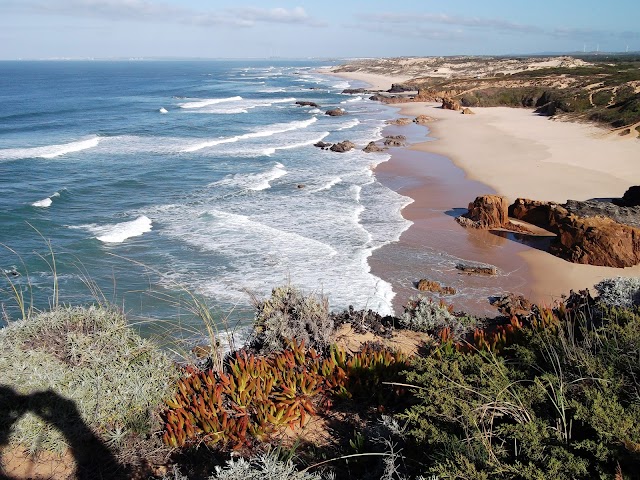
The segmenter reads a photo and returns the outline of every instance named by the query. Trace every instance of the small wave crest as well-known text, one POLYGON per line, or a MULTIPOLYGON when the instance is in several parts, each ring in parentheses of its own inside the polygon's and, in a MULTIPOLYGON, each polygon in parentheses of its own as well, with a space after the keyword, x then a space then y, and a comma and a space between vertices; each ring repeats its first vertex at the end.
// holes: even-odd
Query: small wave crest
POLYGON ((54 194, 49 197, 37 201, 33 203, 32 202, 32 206, 40 208, 45 208, 50 207, 53 201, 53 198, 58 197, 60 196, 59 192, 55 192, 54 194))
POLYGON ((286 175, 288 173, 285 168, 281 163, 277 163, 273 168, 266 172, 254 174, 235 174, 217 182, 212 183, 208 186, 229 186, 243 188, 248 190, 259 191, 271 188, 271 182, 286 175))
POLYGON ((230 102, 234 102, 243 100, 242 96, 236 96, 232 97, 222 98, 217 98, 203 99, 195 101, 183 103, 178 106, 184 109, 197 109, 221 103, 230 102))
POLYGON ((67 143, 38 147, 20 148, 4 149, 0 150, 0 160, 13 160, 29 158, 39 158, 50 159, 96 147, 100 141, 100 137, 95 136, 89 139, 67 143))
POLYGON ((87 230, 96 235, 96 239, 104 243, 121 243, 129 238, 143 235, 143 234, 152 230, 152 221, 147 217, 143 215, 134 220, 115 224, 105 225, 100 225, 90 224, 70 228, 78 228, 87 230))
POLYGON ((231 137, 225 137, 198 143, 190 146, 181 151, 185 153, 190 153, 222 144, 228 143, 232 143, 247 139, 266 137, 299 129, 305 128, 316 122, 317 118, 313 117, 311 119, 280 124, 275 124, 268 126, 256 131, 231 137))
POLYGON ((162 106, 159 110, 159 113, 163 114, 167 114, 169 112, 163 107, 162 106))

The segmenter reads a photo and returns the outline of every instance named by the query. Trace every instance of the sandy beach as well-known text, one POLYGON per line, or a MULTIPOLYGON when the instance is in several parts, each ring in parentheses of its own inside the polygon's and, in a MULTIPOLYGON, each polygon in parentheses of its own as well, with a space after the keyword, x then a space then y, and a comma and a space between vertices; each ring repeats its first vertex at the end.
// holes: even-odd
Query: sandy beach
MULTIPOLYGON (((371 259, 372 271, 384 277, 394 259, 392 249, 419 249, 420 238, 433 237, 433 222, 428 221, 429 212, 437 211, 434 205, 450 201, 449 210, 464 207, 478 195, 493 192, 506 196, 511 202, 519 197, 561 202, 568 199, 583 200, 594 198, 620 197, 631 185, 640 183, 640 139, 622 137, 594 125, 557 121, 535 114, 532 110, 501 107, 473 108, 475 115, 462 115, 457 111, 444 110, 436 103, 407 103, 400 105, 400 116, 411 117, 424 114, 437 119, 429 124, 428 141, 414 143, 409 149, 394 149, 391 160, 376 169, 376 174, 393 189, 393 177, 414 178, 411 188, 394 185, 399 192, 414 199, 414 203, 404 209, 402 215, 415 222, 395 246, 376 252, 371 259), (454 170, 437 177, 439 197, 433 193, 433 177, 427 174, 435 154, 444 156, 463 171, 466 182, 446 185, 454 170), (385 254, 393 259, 386 263, 385 254)), ((467 246, 458 241, 464 234, 469 242, 484 243, 485 248, 466 252, 465 259, 489 262, 493 259, 503 272, 511 272, 508 282, 496 281, 495 286, 525 294, 535 301, 549 303, 572 290, 589 287, 604 278, 619 276, 640 276, 640 266, 623 269, 574 264, 555 257, 543 251, 506 239, 494 241, 499 247, 486 247, 491 241, 456 225, 452 218, 439 213, 442 226, 455 234, 441 246, 457 256, 467 246)), ((356 73, 338 75, 370 83, 378 90, 405 79, 381 76, 356 73)), ((391 278, 398 293, 396 310, 408 293, 410 282, 399 283, 391 278)), ((423 241, 424 248, 433 248, 428 241, 423 241)), ((392 127, 398 132, 407 127, 392 127)))

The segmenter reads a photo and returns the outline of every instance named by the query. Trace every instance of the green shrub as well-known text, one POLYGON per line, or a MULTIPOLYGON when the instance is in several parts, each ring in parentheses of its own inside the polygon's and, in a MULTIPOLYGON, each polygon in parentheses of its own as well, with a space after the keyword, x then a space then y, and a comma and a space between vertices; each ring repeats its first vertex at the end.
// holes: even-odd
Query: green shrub
MULTIPOLYGON (((79 308, 60 308, 12 323, 0 330, 0 385, 8 387, 21 396, 49 390, 73 402, 85 423, 104 438, 110 438, 110 432, 120 433, 127 431, 146 433, 151 427, 151 411, 161 404, 177 374, 172 362, 152 343, 143 339, 127 326, 125 318, 121 313, 111 309, 93 307, 79 308)), ((33 451, 40 448, 60 452, 68 448, 63 435, 32 413, 27 413, 13 425, 0 425, 0 429, 12 428, 10 441, 24 446, 33 451)), ((56 405, 51 405, 51 410, 56 413, 56 405)))
POLYGON ((286 347, 288 341, 295 340, 318 350, 324 350, 330 345, 332 336, 334 332, 334 323, 329 314, 329 306, 326 296, 306 295, 301 291, 291 286, 284 286, 273 289, 271 297, 262 301, 255 301, 256 313, 254 328, 254 336, 251 342, 253 346, 268 351, 278 351, 286 347))
POLYGON ((599 312, 597 318, 580 314, 566 317, 557 329, 527 329, 505 355, 498 357, 486 352, 466 353, 452 349, 439 351, 440 356, 417 359, 406 372, 406 382, 416 386, 415 397, 417 403, 398 417, 400 422, 406 421, 417 452, 427 452, 428 471, 443 478, 547 478, 568 479, 612 478, 617 469, 631 476, 640 459, 640 381, 640 315, 630 309, 613 308, 599 312))

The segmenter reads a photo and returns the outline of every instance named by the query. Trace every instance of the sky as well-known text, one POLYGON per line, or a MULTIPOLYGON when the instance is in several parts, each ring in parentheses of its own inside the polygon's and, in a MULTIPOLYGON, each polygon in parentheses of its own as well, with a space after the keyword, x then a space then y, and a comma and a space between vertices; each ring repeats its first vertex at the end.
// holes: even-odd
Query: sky
POLYGON ((0 59, 196 57, 215 58, 307 58, 525 54, 549 52, 594 51, 640 51, 640 0, 539 0, 532 2, 517 0, 403 0, 399 2, 371 0, 318 0, 314 1, 224 0, 0 0, 0 59))

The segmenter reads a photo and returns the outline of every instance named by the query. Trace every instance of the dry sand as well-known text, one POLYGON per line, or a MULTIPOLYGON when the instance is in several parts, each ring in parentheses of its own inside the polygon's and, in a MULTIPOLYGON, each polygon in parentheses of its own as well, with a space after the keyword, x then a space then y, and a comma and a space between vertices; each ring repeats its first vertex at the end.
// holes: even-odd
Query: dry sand
MULTIPOLYGON (((464 171, 468 180, 483 184, 512 201, 519 197, 563 202, 569 199, 609 198, 621 196, 629 186, 640 183, 640 140, 629 136, 623 137, 593 125, 556 121, 537 115, 531 110, 502 107, 474 108, 475 115, 462 115, 456 111, 444 110, 434 103, 409 103, 400 105, 402 116, 428 115, 437 119, 429 125, 431 140, 414 146, 411 149, 445 156, 464 171)), ((576 290, 591 286, 604 278, 616 276, 640 276, 640 266, 622 269, 573 264, 533 248, 522 246, 522 250, 511 248, 507 249, 523 264, 522 273, 530 277, 526 290, 522 292, 536 301, 550 302, 572 289, 576 290)), ((420 215, 426 216, 434 196, 419 194, 421 188, 414 186, 411 191, 403 191, 417 201, 402 212, 416 222, 408 231, 415 230, 401 239, 420 236, 420 215)), ((387 88, 393 83, 404 80, 400 77, 376 78, 357 72, 338 76, 367 82, 373 80, 378 88, 387 88)), ((486 188, 466 187, 464 194, 469 202, 477 195, 487 193, 486 188)), ((407 161, 394 161, 393 157, 384 168, 387 172, 407 168, 407 161)), ((372 262, 373 271, 384 270, 383 261, 374 255, 372 262)), ((422 166, 415 171, 420 177, 422 166)), ((470 239, 476 234, 469 233, 470 239)))

